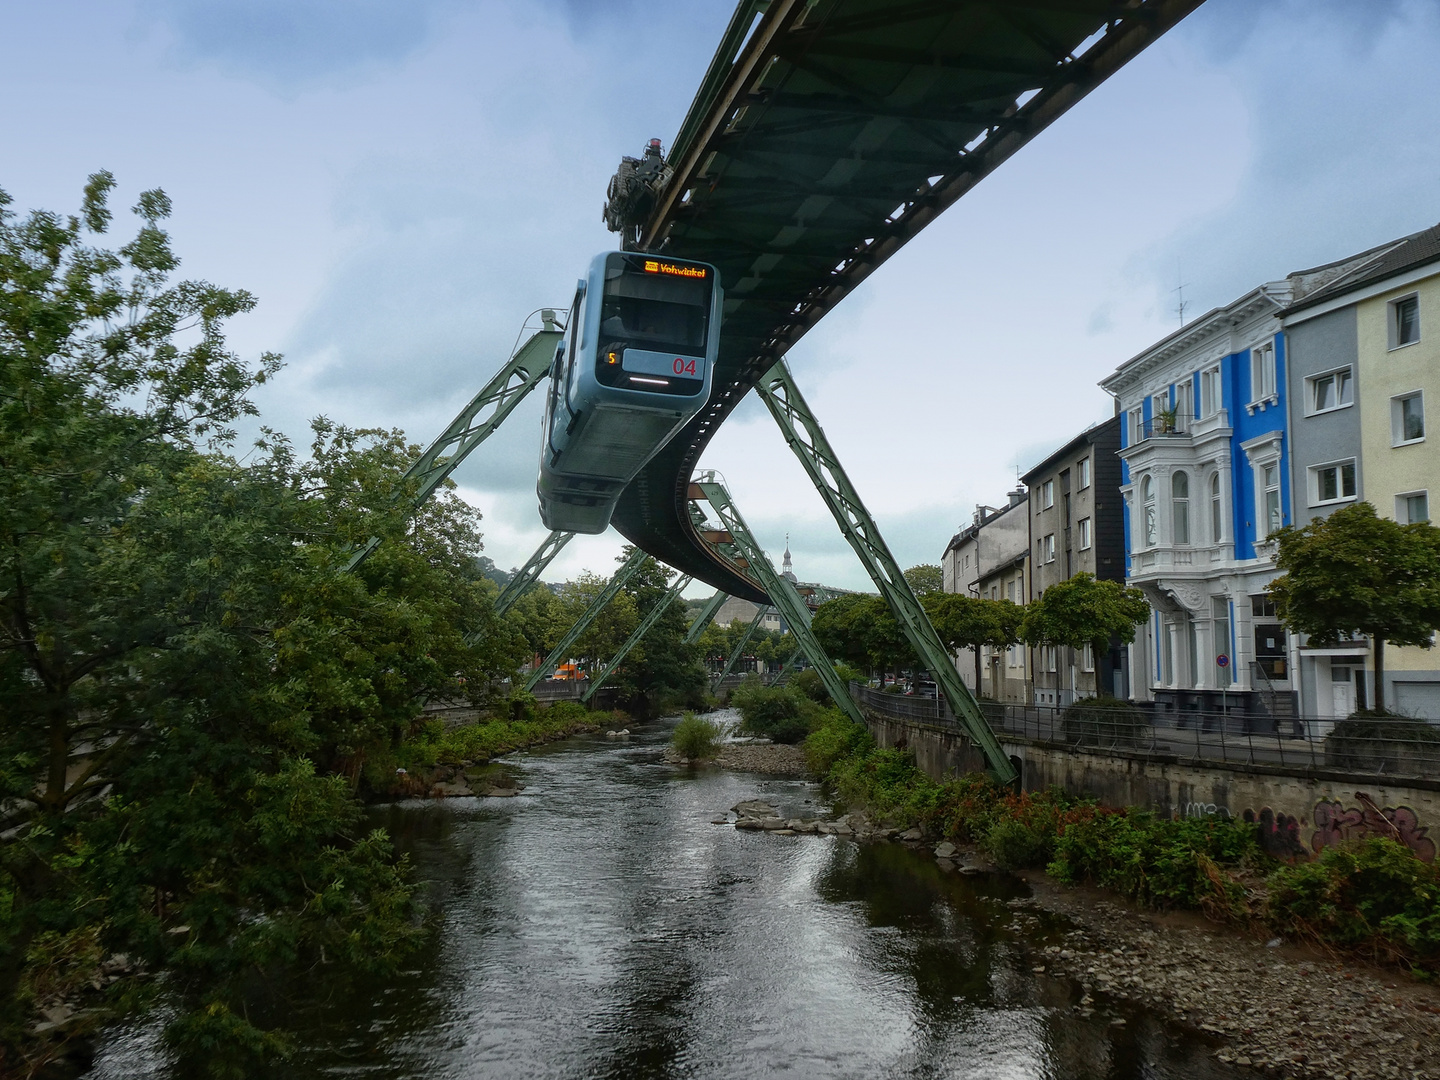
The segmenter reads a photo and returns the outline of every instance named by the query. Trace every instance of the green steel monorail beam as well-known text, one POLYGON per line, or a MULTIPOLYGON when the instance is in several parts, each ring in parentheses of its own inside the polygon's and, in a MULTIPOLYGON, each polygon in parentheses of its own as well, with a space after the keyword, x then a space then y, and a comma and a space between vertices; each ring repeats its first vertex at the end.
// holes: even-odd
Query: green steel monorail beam
POLYGON ((736 665, 743 656, 745 648, 753 638, 766 616, 771 610, 770 605, 764 605, 758 608, 755 618, 749 625, 739 641, 732 649, 724 667, 715 681, 722 682, 731 673, 736 665))
POLYGON ((517 572, 506 585, 495 602, 494 608, 497 614, 503 615, 538 578, 543 571, 573 537, 575 533, 556 530, 551 532, 522 569, 517 572))
POLYGON ((665 594, 658 600, 648 615, 643 619, 625 642, 605 666, 600 673, 592 678, 588 687, 581 696, 582 703, 587 703, 630 652, 643 638, 692 580, 689 575, 681 575, 665 594))
POLYGON ((569 650, 594 620, 615 597, 640 567, 647 554, 637 547, 632 554, 615 574, 582 615, 551 651, 543 663, 532 672, 523 685, 523 689, 529 692, 567 656, 569 650))
POLYGON ((791 583, 780 576, 756 541, 725 487, 717 481, 713 472, 701 473, 698 485, 702 495, 731 536, 731 541, 760 579, 772 603, 779 611, 807 657, 819 674, 834 702, 858 723, 864 723, 864 716, 811 629, 809 609, 791 583))
MULTIPOLYGON (((520 346, 490 381, 454 419, 444 433, 431 444, 407 471, 403 479, 417 485, 410 499, 413 508, 419 508, 469 454, 498 428, 518 404, 549 374, 563 330, 558 324, 554 310, 546 308, 539 311, 542 325, 520 346)), ((351 558, 345 569, 354 570, 379 546, 379 538, 371 537, 351 558)), ((530 328, 528 319, 521 335, 530 328)))
POLYGON ((701 610, 687 632, 684 640, 686 644, 691 644, 698 640, 706 628, 729 597, 725 590, 718 590, 701 610))
POLYGON ((805 401, 782 358, 769 369, 755 388, 779 425, 786 440, 829 507, 839 527, 872 578, 913 649, 944 692, 952 711, 984 754, 996 781, 1009 784, 1017 774, 958 671, 844 470, 819 423, 805 401))

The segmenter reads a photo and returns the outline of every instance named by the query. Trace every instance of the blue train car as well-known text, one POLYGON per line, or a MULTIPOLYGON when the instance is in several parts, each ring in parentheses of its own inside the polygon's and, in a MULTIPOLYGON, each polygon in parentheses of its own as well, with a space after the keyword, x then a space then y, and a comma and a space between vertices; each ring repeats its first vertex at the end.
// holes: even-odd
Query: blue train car
POLYGON ((610 252, 597 256, 578 285, 566 332, 556 356, 544 417, 538 490, 541 517, 547 528, 589 534, 604 532, 622 490, 644 465, 708 400, 718 348, 722 299, 717 270, 709 264, 629 252, 610 252))

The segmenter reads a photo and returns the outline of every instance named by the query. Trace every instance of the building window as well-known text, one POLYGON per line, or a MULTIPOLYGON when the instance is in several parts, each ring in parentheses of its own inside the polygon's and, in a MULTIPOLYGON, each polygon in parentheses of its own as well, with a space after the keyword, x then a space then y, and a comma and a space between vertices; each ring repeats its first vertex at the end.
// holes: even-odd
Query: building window
POLYGON ((1168 388, 1152 396, 1151 400, 1152 420, 1152 432, 1159 434, 1167 433, 1174 430, 1173 415, 1168 388))
POLYGON ((1056 552, 1055 533, 1045 535, 1041 542, 1041 561, 1044 563, 1054 563, 1056 556, 1056 552))
POLYGON ((1083 551, 1091 548, 1092 541, 1091 536, 1091 518, 1079 519, 1078 526, 1078 548, 1083 551))
POLYGON ((1201 416, 1207 418, 1215 415, 1220 411, 1222 404, 1221 372, 1219 366, 1201 371, 1201 416))
POLYGON ((1262 470, 1263 490, 1263 520, 1266 526, 1265 537, 1275 533, 1283 526, 1280 471, 1278 464, 1267 464, 1262 470))
POLYGON ((1425 434, 1423 400, 1421 392, 1416 392, 1391 398, 1392 424, 1392 445, 1398 446, 1423 440, 1425 434))
POLYGON ((1223 536, 1223 510, 1221 492, 1220 473, 1213 473, 1210 479, 1210 518, 1212 543, 1217 544, 1221 543, 1223 536))
POLYGON ((1251 347, 1251 403, 1271 400, 1276 396, 1276 372, 1274 342, 1251 347))
POLYGON ((1403 524, 1415 524, 1429 521, 1428 506, 1428 491, 1422 491, 1401 494, 1396 497, 1396 519, 1403 524))
POLYGON ((1418 296, 1412 295, 1391 301, 1388 306, 1390 349, 1400 348, 1419 341, 1420 335, 1418 296))
POLYGON ((1319 413, 1347 407, 1353 404, 1352 374, 1350 368, 1345 369, 1307 378, 1308 390, 1307 399, 1311 414, 1319 413))
POLYGON ((1144 436, 1143 409, 1137 408, 1127 412, 1127 446, 1133 446, 1138 444, 1142 441, 1144 436))
POLYGON ((1041 671, 1048 673, 1055 673, 1057 670, 1057 657, 1058 649, 1054 646, 1042 646, 1040 651, 1041 671))
POLYGON ((1078 488, 1083 490, 1089 487, 1091 483, 1091 467, 1090 458, 1080 460, 1077 465, 1078 477, 1078 488))
POLYGON ((1083 672, 1090 673, 1094 672, 1095 668, 1093 648, 1091 644, 1087 642, 1082 648, 1081 653, 1081 668, 1083 672))
POLYGON ((1171 479, 1172 499, 1173 543, 1177 545, 1190 545, 1189 521, 1188 474, 1181 471, 1173 474, 1171 479))
POLYGON ((1142 482, 1143 543, 1146 548, 1154 547, 1158 543, 1154 487, 1153 480, 1150 476, 1146 476, 1142 482))
POLYGON ((1175 397, 1175 431, 1180 432, 1190 431, 1191 423, 1194 419, 1193 398, 1193 383, 1189 378, 1184 381, 1176 384, 1174 389, 1175 397))
POLYGON ((1041 484, 1040 501, 1040 510, 1052 508, 1054 504, 1054 484, 1053 480, 1046 480, 1041 484))
POLYGON ((1352 499, 1356 497, 1356 465, 1352 460, 1313 467, 1309 471, 1311 483, 1311 504, 1316 505, 1352 499))

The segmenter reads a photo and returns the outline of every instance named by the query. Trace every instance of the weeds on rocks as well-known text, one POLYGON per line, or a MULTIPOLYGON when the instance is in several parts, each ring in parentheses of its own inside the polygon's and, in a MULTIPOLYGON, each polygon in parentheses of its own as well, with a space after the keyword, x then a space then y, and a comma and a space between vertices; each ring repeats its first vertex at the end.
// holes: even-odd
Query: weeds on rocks
POLYGON ((724 732, 720 724, 687 711, 672 731, 671 745, 678 754, 692 762, 711 759, 718 755, 724 732))
POLYGON ((1348 847, 1326 847, 1314 862, 1283 866, 1270 875, 1265 910, 1266 919, 1279 931, 1353 949, 1381 958, 1400 962, 1426 978, 1440 975, 1440 866, 1423 862, 1404 844, 1378 836, 1348 847))

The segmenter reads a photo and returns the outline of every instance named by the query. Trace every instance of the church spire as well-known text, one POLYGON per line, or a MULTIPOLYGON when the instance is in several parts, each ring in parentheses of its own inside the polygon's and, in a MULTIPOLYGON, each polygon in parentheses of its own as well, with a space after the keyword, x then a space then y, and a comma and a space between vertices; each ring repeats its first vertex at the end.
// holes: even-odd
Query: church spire
POLYGON ((782 570, 781 576, 793 582, 797 579, 793 572, 791 554, 789 547, 789 535, 787 531, 786 538, 786 545, 783 557, 782 570))

